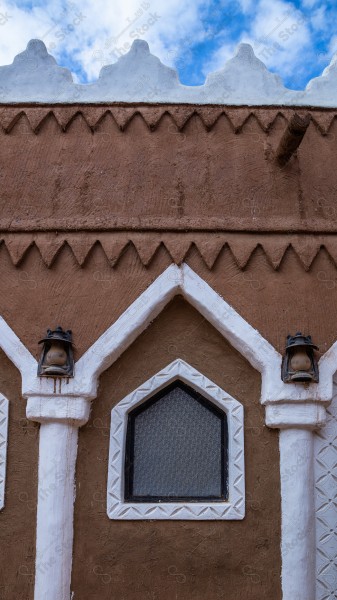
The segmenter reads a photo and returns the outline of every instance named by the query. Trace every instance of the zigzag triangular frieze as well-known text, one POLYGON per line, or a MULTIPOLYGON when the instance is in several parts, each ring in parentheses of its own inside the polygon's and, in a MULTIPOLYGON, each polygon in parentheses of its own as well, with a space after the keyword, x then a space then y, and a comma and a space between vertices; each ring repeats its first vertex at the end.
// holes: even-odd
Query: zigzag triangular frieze
MULTIPOLYGON (((139 107, 111 107, 111 113, 119 127, 121 131, 126 130, 129 124, 136 114, 140 114, 139 107)), ((150 128, 145 119, 142 114, 142 118, 148 127, 150 128)))
POLYGON ((71 118, 68 122, 65 127, 65 132, 69 132, 76 135, 82 135, 88 133, 92 133, 92 129, 81 111, 77 111, 71 118))
POLYGON ((163 118, 167 115, 174 121, 173 117, 167 110, 163 110, 163 108, 159 107, 141 107, 139 110, 148 126, 152 131, 156 130, 163 118))
MULTIPOLYGON (((67 127, 70 122, 74 117, 83 107, 65 106, 60 107, 53 107, 52 109, 55 116, 61 128, 66 132, 67 127)), ((89 128, 89 123, 88 126, 89 128)))
POLYGON ((82 105, 81 111, 84 118, 89 127, 93 130, 97 127, 98 123, 103 119, 106 114, 110 114, 111 117, 111 111, 107 107, 95 106, 87 107, 82 105))
POLYGON ((320 240, 314 237, 308 238, 302 238, 299 236, 293 239, 291 244, 293 249, 302 263, 305 270, 309 271, 311 266, 319 251, 321 246, 320 240))
POLYGON ((11 129, 15 122, 19 119, 21 114, 25 112, 22 108, 14 107, 9 108, 0 108, 0 120, 1 128, 7 133, 11 129))
POLYGON ((97 242, 97 237, 84 236, 80 237, 68 237, 67 235, 66 241, 73 253, 75 258, 80 266, 84 265, 85 261, 93 247, 97 242))
POLYGON ((171 116, 180 131, 183 128, 194 112, 196 112, 196 108, 192 106, 179 107, 170 106, 172 107, 166 108, 167 111, 171 116))
POLYGON ((170 236, 166 235, 163 238, 163 243, 174 263, 178 265, 182 263, 188 252, 192 243, 191 238, 187 237, 178 238, 173 235, 170 236))
POLYGON ((212 236, 212 240, 209 236, 205 235, 204 238, 199 239, 197 244, 194 241, 194 245, 198 251, 206 265, 211 271, 220 253, 226 242, 224 236, 217 236, 219 235, 212 236))
POLYGON ((160 237, 148 238, 144 238, 144 236, 132 236, 132 243, 134 246, 143 265, 147 267, 152 261, 157 251, 162 243, 160 237))
POLYGON ((45 240, 42 237, 35 240, 35 244, 38 249, 42 259, 47 268, 51 267, 60 251, 66 243, 64 239, 55 236, 51 239, 46 236, 45 240))
POLYGON ((27 252, 34 244, 34 239, 33 235, 29 234, 25 234, 18 236, 14 235, 8 235, 4 241, 6 247, 13 265, 16 267, 19 266, 27 252))
POLYGON ((228 109, 226 108, 224 112, 230 121, 235 132, 238 133, 242 128, 244 124, 250 116, 254 111, 248 108, 243 108, 238 111, 234 109, 228 109))
POLYGON ((31 125, 25 112, 21 111, 17 116, 13 118, 13 119, 7 127, 6 132, 11 134, 12 136, 17 135, 22 135, 26 134, 33 135, 34 131, 31 125))
POLYGON ((229 237, 228 245, 230 250, 237 265, 240 269, 244 269, 248 263, 253 253, 259 244, 255 238, 243 238, 238 236, 236 237, 229 237))
POLYGON ((106 233, 64 233, 57 235, 40 233, 3 234, 0 239, 1 244, 6 248, 10 259, 14 267, 18 267, 29 254, 36 247, 46 268, 52 268, 62 257, 67 248, 70 249, 78 265, 83 268, 89 260, 94 247, 98 247, 112 268, 118 265, 124 254, 131 249, 144 267, 148 268, 161 250, 165 252, 170 261, 178 265, 188 258, 191 249, 195 248, 206 267, 212 270, 225 249, 231 254, 238 269, 245 270, 254 255, 259 249, 266 256, 266 263, 272 270, 278 270, 290 252, 297 257, 304 271, 310 271, 317 257, 324 253, 329 256, 333 264, 337 267, 337 236, 284 235, 234 234, 200 234, 191 232, 184 234, 126 232, 106 233))
POLYGON ((117 264, 122 255, 126 252, 130 245, 129 236, 125 234, 115 236, 114 234, 110 236, 101 236, 100 239, 101 246, 107 257, 109 264, 113 267, 117 264))
MULTIPOLYGON (((204 124, 207 130, 211 130, 222 115, 226 117, 224 110, 221 106, 217 109, 212 109, 208 111, 206 110, 198 110, 197 112, 204 124)), ((232 128, 232 123, 231 126, 232 128)))
POLYGON ((24 111, 27 117, 30 127, 35 134, 40 125, 43 120, 47 117, 48 113, 50 113, 51 112, 49 108, 45 108, 38 110, 36 110, 32 108, 26 108, 24 111))
MULTIPOLYGON (((222 116, 226 118, 235 133, 244 133, 247 127, 254 122, 265 135, 269 133, 281 117, 287 123, 295 109, 287 108, 277 109, 241 107, 237 108, 219 107, 201 107, 173 105, 153 106, 114 106, 60 106, 38 107, 6 107, 0 108, 0 126, 7 134, 15 134, 15 124, 22 119, 26 121, 29 130, 36 134, 42 132, 48 121, 48 115, 53 115, 61 129, 69 134, 76 132, 80 123, 84 131, 91 133, 99 130, 99 125, 109 112, 120 130, 127 132, 129 126, 136 117, 141 118, 146 126, 152 131, 156 130, 165 115, 169 117, 178 130, 182 130, 193 117, 199 119, 206 131, 211 131, 222 116)), ((300 114, 310 113, 313 123, 322 136, 327 135, 332 127, 337 115, 335 110, 327 111, 296 109, 300 114)))
POLYGON ((328 111, 326 112, 312 113, 311 118, 313 122, 322 135, 327 135, 332 126, 334 121, 337 115, 328 111))
POLYGON ((55 115, 52 110, 47 110, 44 114, 38 113, 32 116, 29 116, 29 120, 31 124, 35 134, 39 134, 41 132, 44 134, 48 133, 52 135, 58 133, 62 132, 62 128, 55 115))

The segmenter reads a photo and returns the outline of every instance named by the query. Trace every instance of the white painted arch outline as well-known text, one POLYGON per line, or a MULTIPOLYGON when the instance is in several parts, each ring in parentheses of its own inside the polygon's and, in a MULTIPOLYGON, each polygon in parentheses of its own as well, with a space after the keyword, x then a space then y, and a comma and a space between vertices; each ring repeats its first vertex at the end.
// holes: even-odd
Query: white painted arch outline
POLYGON ((111 417, 107 500, 107 514, 112 519, 132 519, 209 520, 213 519, 222 520, 236 520, 243 519, 245 515, 244 445, 243 406, 214 383, 181 359, 177 359, 152 377, 138 388, 119 402, 112 410, 111 417), (128 415, 131 410, 143 403, 156 393, 177 379, 187 384, 205 397, 227 414, 228 430, 228 481, 229 497, 227 502, 215 502, 144 503, 130 503, 124 501, 124 481, 125 447, 128 415))
POLYGON ((320 358, 320 383, 304 387, 300 384, 284 384, 281 379, 281 355, 267 340, 242 317, 213 289, 187 265, 183 263, 181 267, 174 265, 169 266, 125 311, 97 340, 82 356, 75 364, 75 376, 55 392, 52 380, 36 377, 37 361, 1 316, 0 319, 0 346, 8 357, 20 371, 22 376, 22 392, 24 397, 28 398, 27 417, 32 419, 40 413, 41 419, 47 419, 51 409, 55 419, 64 419, 71 418, 85 423, 89 416, 89 409, 85 400, 96 399, 99 375, 110 367, 175 296, 180 294, 225 337, 231 345, 243 355, 253 367, 262 374, 261 404, 267 404, 293 401, 298 403, 313 402, 330 403, 332 396, 332 380, 337 368, 337 342, 320 358), (49 399, 53 399, 52 408, 49 399))
MULTIPOLYGON (((121 316, 88 350, 80 359, 76 365, 76 377, 86 386, 88 395, 96 396, 96 388, 99 375, 110 366, 177 294, 180 294, 193 306, 249 361, 251 365, 264 375, 263 380, 263 395, 266 401, 269 397, 271 388, 274 398, 276 393, 278 399, 284 395, 283 384, 279 375, 281 371, 281 356, 261 334, 250 325, 201 278, 189 267, 185 264, 180 267, 171 264, 131 305, 121 316), (268 380, 272 374, 272 385, 268 385, 268 380), (275 386, 275 380, 279 379, 279 387, 275 386)), ((286 397, 289 398, 289 385, 286 389, 286 397)))
POLYGON ((140 334, 176 295, 180 294, 210 322, 235 349, 239 351, 262 376, 261 404, 286 401, 303 402, 309 401, 330 402, 332 395, 332 379, 337 363, 337 343, 320 359, 320 371, 322 375, 319 384, 311 384, 305 388, 300 384, 284 384, 281 378, 281 355, 273 346, 213 289, 187 265, 180 266, 171 265, 144 291, 103 335, 92 345, 76 364, 76 373, 74 382, 74 395, 78 395, 85 390, 87 396, 96 397, 97 383, 100 374, 109 367, 140 334), (78 383, 82 388, 81 392, 78 383))

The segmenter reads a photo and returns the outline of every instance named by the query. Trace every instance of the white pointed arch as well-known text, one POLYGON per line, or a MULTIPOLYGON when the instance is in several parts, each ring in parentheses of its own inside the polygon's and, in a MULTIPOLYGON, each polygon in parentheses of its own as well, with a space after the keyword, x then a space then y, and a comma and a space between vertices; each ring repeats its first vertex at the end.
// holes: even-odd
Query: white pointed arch
POLYGON ((36 376, 37 362, 30 352, 24 345, 19 338, 3 318, 0 315, 0 347, 12 363, 17 367, 21 374, 23 380, 31 379, 36 376))
POLYGON ((183 360, 177 359, 155 375, 119 402, 111 411, 111 421, 107 500, 107 514, 112 519, 153 519, 234 520, 244 519, 245 514, 244 446, 243 405, 206 377, 183 360), (219 502, 169 502, 151 503, 141 502, 133 503, 124 501, 124 472, 126 432, 129 412, 146 401, 159 391, 176 380, 182 381, 198 392, 227 415, 228 433, 228 500, 219 502))
POLYGON ((247 322, 216 292, 185 263, 181 268, 174 265, 167 268, 131 305, 121 316, 88 350, 76 364, 76 379, 86 390, 88 395, 96 396, 97 381, 100 374, 112 364, 176 295, 180 294, 206 318, 250 363, 257 370, 262 373, 262 393, 263 401, 268 401, 271 397, 271 389, 273 398, 278 399, 285 395, 288 399, 291 386, 286 387, 286 393, 280 376, 281 370, 281 356, 265 338, 247 322))

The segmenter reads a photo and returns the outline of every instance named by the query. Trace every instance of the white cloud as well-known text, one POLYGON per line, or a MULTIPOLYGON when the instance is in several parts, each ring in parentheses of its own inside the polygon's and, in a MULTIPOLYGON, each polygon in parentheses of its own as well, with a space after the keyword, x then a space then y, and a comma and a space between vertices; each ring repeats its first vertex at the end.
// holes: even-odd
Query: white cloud
POLYGON ((315 10, 311 12, 310 19, 311 26, 316 30, 325 30, 329 26, 329 22, 327 16, 326 6, 321 6, 315 10))

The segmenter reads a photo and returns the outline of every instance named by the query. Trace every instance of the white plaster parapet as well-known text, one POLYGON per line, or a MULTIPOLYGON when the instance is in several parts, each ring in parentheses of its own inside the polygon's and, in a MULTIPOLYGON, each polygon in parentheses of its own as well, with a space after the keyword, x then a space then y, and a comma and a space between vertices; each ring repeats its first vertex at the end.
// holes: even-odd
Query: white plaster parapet
POLYGON ((255 54, 253 48, 248 44, 240 44, 234 57, 228 60, 222 69, 208 75, 203 85, 189 86, 181 84, 176 70, 165 65, 151 53, 146 40, 134 40, 129 51, 120 57, 115 63, 102 67, 97 81, 87 84, 76 84, 69 69, 60 67, 48 52, 44 43, 40 40, 31 40, 24 51, 17 55, 11 65, 0 66, 0 104, 15 103, 106 103, 115 102, 138 103, 170 103, 266 106, 270 105, 336 107, 337 75, 337 59, 336 54, 320 77, 311 80, 305 90, 301 91, 287 89, 278 75, 271 72, 255 54))
POLYGON ((32 396, 27 399, 26 414, 27 418, 40 423, 55 422, 67 423, 79 427, 83 425, 88 421, 90 414, 90 408, 91 402, 89 398, 70 396, 65 395, 61 396, 54 395, 52 396, 32 396))

